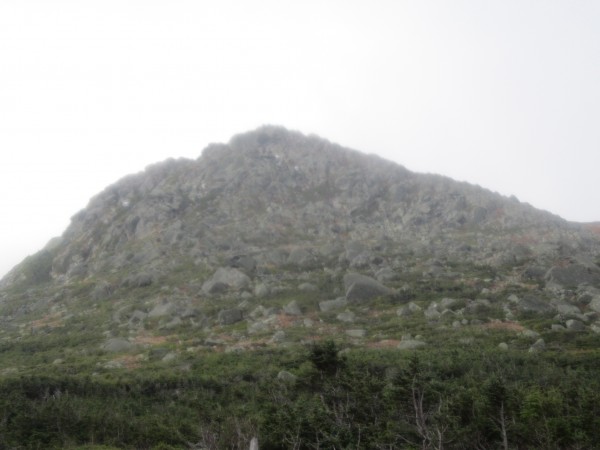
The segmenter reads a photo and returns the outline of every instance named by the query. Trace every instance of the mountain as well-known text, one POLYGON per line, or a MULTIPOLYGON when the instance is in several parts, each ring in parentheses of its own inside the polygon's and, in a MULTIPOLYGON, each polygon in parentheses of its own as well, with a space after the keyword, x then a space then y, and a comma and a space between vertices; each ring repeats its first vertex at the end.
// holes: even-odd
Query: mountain
POLYGON ((493 417, 477 425, 481 448, 494 448, 497 424, 502 424, 502 439, 528 443, 529 448, 553 448, 543 436, 586 448, 597 439, 594 423, 596 389, 589 374, 596 370, 600 335, 600 236, 598 224, 577 224, 477 186, 440 176, 414 173, 395 163, 280 127, 266 126, 234 137, 226 144, 210 144, 197 160, 167 160, 118 181, 93 198, 87 207, 75 215, 64 234, 14 268, 0 283, 0 393, 6 413, 0 424, 0 446, 31 448, 101 442, 124 448, 150 448, 159 441, 181 448, 243 448, 256 433, 273 448, 360 448, 355 439, 375 448, 442 448, 441 423, 452 435, 446 448, 468 448, 478 417, 493 417), (545 411, 556 421, 579 414, 569 426, 530 434, 549 423, 545 411), (423 411, 401 402, 415 394, 431 409, 423 411), (556 394, 569 392, 568 414, 556 406, 556 394), (513 399, 495 415, 487 399, 513 399), (522 383, 528 379, 554 386, 548 393, 522 383), (351 403, 337 401, 340 388, 358 410, 338 414, 351 403), (589 389, 580 394, 571 389, 584 381, 589 389), (314 424, 314 434, 293 433, 314 424), (546 400, 553 408, 530 409, 546 400), (212 407, 198 410, 198 398, 212 407), (397 424, 397 434, 389 435, 391 423, 397 424), (427 366, 408 355, 421 355, 427 366), (447 422, 465 416, 466 423, 447 422), (374 420, 386 411, 389 419, 374 420))
MULTIPOLYGON (((378 287, 404 299, 418 298, 428 279, 462 286, 487 284, 486 291, 498 296, 509 285, 529 286, 531 301, 522 300, 523 307, 543 311, 570 304, 582 321, 590 305, 581 304, 580 297, 594 297, 600 285, 600 240, 592 227, 573 223, 482 188, 435 175, 415 174, 392 162, 341 147, 315 136, 308 136, 269 125, 234 137, 228 144, 210 144, 197 160, 170 160, 151 166, 141 173, 125 177, 93 198, 85 209, 75 215, 64 235, 11 271, 1 282, 2 314, 5 325, 42 320, 52 311, 60 310, 53 323, 63 323, 65 316, 76 321, 75 309, 84 315, 101 306, 113 317, 104 324, 108 333, 111 321, 130 323, 134 315, 146 324, 150 316, 161 317, 155 327, 201 326, 207 331, 220 322, 219 311, 231 310, 237 319, 250 321, 250 308, 283 306, 282 300, 296 301, 312 290, 313 302, 299 305, 302 312, 320 312, 317 301, 346 299, 351 283, 343 278, 357 272, 378 287)), ((501 305, 509 312, 517 306, 504 298, 501 305)))

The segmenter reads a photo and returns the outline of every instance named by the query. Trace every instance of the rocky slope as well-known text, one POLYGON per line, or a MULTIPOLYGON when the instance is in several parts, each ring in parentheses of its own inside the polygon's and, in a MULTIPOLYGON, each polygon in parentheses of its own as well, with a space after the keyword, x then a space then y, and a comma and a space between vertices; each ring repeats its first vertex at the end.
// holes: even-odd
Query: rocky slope
MULTIPOLYGON (((600 240, 594 228, 571 223, 512 198, 506 198, 482 188, 435 175, 416 174, 383 159, 344 148, 320 138, 269 126, 233 137, 228 144, 210 144, 197 160, 168 160, 119 181, 92 199, 87 207, 75 215, 64 235, 18 266, 0 282, 1 336, 8 340, 34 329, 50 334, 62 327, 85 327, 109 353, 157 344, 147 336, 188 336, 187 348, 276 344, 341 332, 357 343, 396 341, 418 318, 436 326, 462 327, 474 324, 512 321, 521 313, 551 314, 556 327, 576 327, 593 332, 600 305, 600 240)), ((405 338, 405 347, 425 341, 405 338)))

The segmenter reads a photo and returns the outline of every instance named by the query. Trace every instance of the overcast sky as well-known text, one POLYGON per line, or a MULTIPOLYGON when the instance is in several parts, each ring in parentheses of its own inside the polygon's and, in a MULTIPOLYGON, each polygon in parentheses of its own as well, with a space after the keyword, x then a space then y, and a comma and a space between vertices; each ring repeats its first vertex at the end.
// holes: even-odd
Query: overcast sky
POLYGON ((169 157, 197 157, 208 143, 228 141, 231 135, 265 124, 277 124, 306 133, 315 133, 339 144, 392 159, 415 171, 439 173, 510 195, 574 221, 600 221, 600 2, 591 0, 339 1, 63 0, 0 0, 0 276, 66 228, 73 214, 85 207, 91 197, 121 177, 169 157))

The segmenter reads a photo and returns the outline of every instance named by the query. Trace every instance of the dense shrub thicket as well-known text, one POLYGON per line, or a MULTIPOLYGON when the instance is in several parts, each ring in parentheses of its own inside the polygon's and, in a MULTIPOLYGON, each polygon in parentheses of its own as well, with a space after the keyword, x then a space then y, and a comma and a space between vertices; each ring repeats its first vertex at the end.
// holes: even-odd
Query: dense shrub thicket
POLYGON ((261 449, 345 449, 354 448, 377 449, 593 449, 600 443, 600 359, 595 351, 565 354, 533 354, 465 349, 406 353, 384 350, 356 350, 343 355, 333 342, 323 342, 307 349, 232 355, 208 355, 193 362, 186 372, 172 369, 125 371, 97 374, 55 374, 6 377, 0 380, 0 448, 99 448, 218 448, 247 449, 252 437, 258 437, 261 449), (278 381, 276 375, 282 369, 297 375, 295 380, 278 381))

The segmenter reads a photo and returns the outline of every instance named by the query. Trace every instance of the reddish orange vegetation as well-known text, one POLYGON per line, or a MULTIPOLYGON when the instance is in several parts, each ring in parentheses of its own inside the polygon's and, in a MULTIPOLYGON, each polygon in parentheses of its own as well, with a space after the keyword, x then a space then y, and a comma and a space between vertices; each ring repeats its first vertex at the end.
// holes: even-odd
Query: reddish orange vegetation
POLYGON ((292 326, 293 326, 297 319, 297 318, 283 314, 279 314, 277 315, 277 319, 278 325, 282 328, 288 328, 292 326))
POLYGON ((366 344, 367 348, 377 349, 386 348, 396 348, 400 342, 399 340, 390 339, 386 339, 377 342, 373 342, 369 343, 366 344))
POLYGON ((162 344, 168 341, 169 336, 155 336, 146 335, 142 336, 137 336, 133 339, 135 344, 158 345, 162 344))
POLYGON ((596 234, 600 235, 600 222, 596 222, 592 223, 584 224, 584 227, 589 231, 595 234, 596 234))
POLYGON ((130 370, 139 368, 141 365, 139 357, 131 355, 124 355, 119 357, 114 360, 115 361, 122 364, 123 367, 130 370))
POLYGON ((494 321, 481 326, 486 329, 500 330, 504 330, 520 332, 526 329, 523 326, 515 322, 508 322, 494 321))
POLYGON ((47 327, 54 328, 59 327, 63 325, 61 315, 60 313, 55 313, 46 316, 40 319, 30 322, 30 327, 35 328, 47 327))

